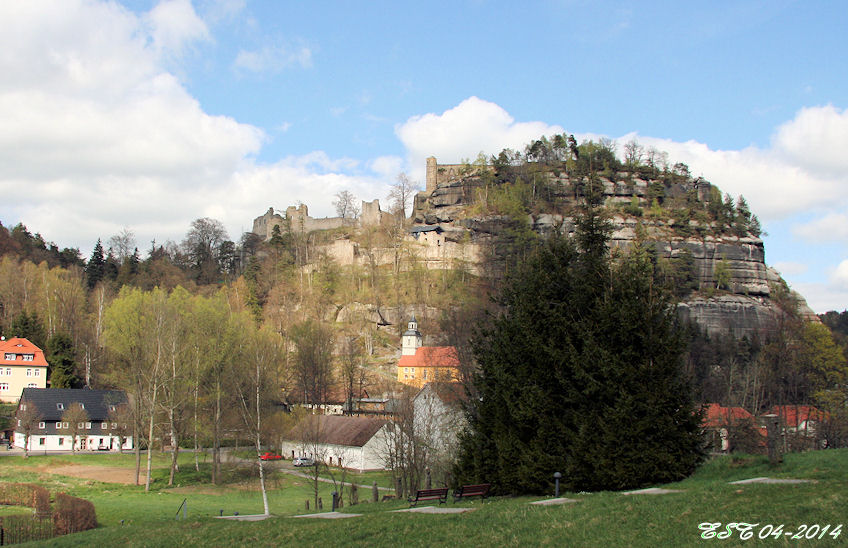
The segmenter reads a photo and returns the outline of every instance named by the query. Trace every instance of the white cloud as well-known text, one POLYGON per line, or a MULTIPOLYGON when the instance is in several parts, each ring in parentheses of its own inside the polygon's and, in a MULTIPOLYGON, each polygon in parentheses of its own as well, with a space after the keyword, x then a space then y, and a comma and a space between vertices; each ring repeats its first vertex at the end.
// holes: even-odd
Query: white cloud
POLYGON ((279 72, 291 66, 298 66, 309 69, 312 65, 312 52, 308 47, 302 46, 295 48, 289 48, 281 46, 267 46, 255 51, 240 50, 232 66, 237 70, 257 73, 268 72, 279 72))
POLYGON ((386 180, 394 180, 398 174, 402 172, 404 168, 404 163, 402 158, 395 156, 382 156, 373 160, 370 164, 371 170, 376 173, 382 178, 386 180))
POLYGON ((395 132, 407 149, 409 168, 417 178, 422 178, 426 158, 433 155, 442 163, 456 163, 464 159, 474 160, 481 151, 488 155, 496 154, 505 148, 522 149, 528 142, 541 136, 564 132, 561 127, 540 122, 516 122, 505 109, 494 103, 473 96, 441 114, 430 113, 412 117, 402 124, 396 125, 395 132))
POLYGON ((824 177, 844 177, 848 169, 848 157, 845 153, 848 148, 848 109, 841 111, 831 105, 820 107, 805 108, 798 112, 793 120, 785 123, 779 127, 773 139, 773 146, 780 155, 808 172, 818 174, 824 177))
POLYGON ((782 276, 798 276, 807 272, 809 268, 808 265, 802 263, 787 261, 780 261, 782 262, 777 262, 772 265, 782 276))
POLYGON ((843 243, 848 242, 848 214, 840 213, 830 213, 823 217, 802 225, 796 225, 793 229, 793 234, 811 242, 815 242, 834 241, 843 243))
POLYGON ((848 291, 848 260, 843 260, 838 265, 833 272, 830 277, 831 282, 836 286, 845 291, 848 291))
POLYGON ((209 31, 205 24, 197 14, 190 0, 162 0, 144 17, 148 26, 154 49, 161 54, 179 57, 188 45, 196 41, 205 41, 210 39, 209 31))

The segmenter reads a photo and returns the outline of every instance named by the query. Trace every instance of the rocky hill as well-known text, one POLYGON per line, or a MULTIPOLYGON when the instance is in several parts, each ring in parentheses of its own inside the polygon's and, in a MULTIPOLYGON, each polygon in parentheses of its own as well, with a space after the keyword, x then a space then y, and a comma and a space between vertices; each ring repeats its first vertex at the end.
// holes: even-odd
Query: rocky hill
MULTIPOLYGON (((678 172, 643 168, 630 171, 607 171, 599 177, 604 186, 605 205, 613 224, 612 247, 627 248, 637 238, 650 243, 680 278, 679 313, 685 319, 696 322, 710 333, 725 333, 739 337, 769 331, 779 313, 772 295, 776 288, 785 286, 778 272, 766 266, 764 246, 756 217, 748 212, 744 199, 735 203, 707 181, 690 177, 685 167, 678 165, 678 172)), ((493 195, 507 187, 528 186, 520 177, 498 182, 496 170, 490 167, 458 166, 440 166, 432 157, 428 162, 427 189, 416 196, 412 217, 412 230, 424 234, 442 234, 446 248, 442 254, 446 260, 479 255, 521 214, 521 208, 506 215, 496 207, 481 207, 481 200, 492 201, 493 195)), ((538 168, 523 174, 526 180, 533 176, 533 196, 546 193, 544 200, 533 200, 526 217, 527 225, 537 232, 556 230, 567 233, 573 231, 573 216, 582 185, 586 185, 587 175, 538 168)), ((800 310, 812 319, 815 315, 797 293, 800 310)))

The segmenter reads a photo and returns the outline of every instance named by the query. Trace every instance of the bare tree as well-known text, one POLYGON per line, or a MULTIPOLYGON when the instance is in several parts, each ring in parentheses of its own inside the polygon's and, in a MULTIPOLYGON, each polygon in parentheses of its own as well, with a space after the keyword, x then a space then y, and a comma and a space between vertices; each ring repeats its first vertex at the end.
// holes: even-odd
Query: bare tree
POLYGON ((23 434, 24 442, 25 458, 27 458, 30 445, 30 441, 33 434, 42 420, 41 414, 35 405, 31 403, 20 403, 17 415, 17 427, 16 431, 23 434))
POLYGON ((74 403, 69 406, 62 415, 61 420, 63 424, 67 424, 68 430, 71 437, 71 444, 72 452, 76 452, 77 440, 84 436, 86 423, 89 419, 88 413, 80 403, 74 403))
POLYGON ((122 403, 114 406, 108 413, 107 417, 111 424, 111 432, 113 436, 117 436, 119 444, 119 452, 123 453, 123 446, 126 440, 132 434, 132 424, 134 423, 133 410, 132 406, 126 403, 122 403))
POLYGON ((406 173, 401 172, 396 178, 396 182, 392 185, 388 196, 390 212, 395 215, 402 225, 407 216, 407 212, 416 191, 417 185, 411 181, 406 173))
POLYGON ((632 169, 641 165, 644 151, 643 147, 640 145, 636 139, 632 139, 624 145, 625 157, 625 161, 629 169, 632 169))
POLYGON ((329 328, 318 322, 312 320, 308 320, 295 326, 292 330, 292 338, 295 346, 294 371, 298 391, 302 394, 304 403, 315 405, 324 403, 330 385, 332 381, 332 360, 333 336, 329 328))
POLYGON ((357 204, 357 198, 349 190, 342 190, 335 194, 336 199, 332 203, 336 211, 338 216, 344 219, 357 219, 361 213, 360 208, 357 204))
MULTIPOLYGON (((238 405, 244 425, 253 439, 258 458, 261 452, 262 419, 266 412, 277 375, 275 369, 281 361, 282 350, 280 345, 281 341, 278 335, 268 330, 253 333, 249 340, 249 346, 243 350, 244 368, 233 372, 233 379, 237 394, 238 405)), ((259 475, 265 516, 269 515, 269 506, 265 482, 264 461, 259 459, 259 475)))
POLYGON ((133 254, 137 246, 135 235, 129 228, 125 227, 118 233, 110 237, 108 241, 108 246, 118 258, 121 263, 133 254))

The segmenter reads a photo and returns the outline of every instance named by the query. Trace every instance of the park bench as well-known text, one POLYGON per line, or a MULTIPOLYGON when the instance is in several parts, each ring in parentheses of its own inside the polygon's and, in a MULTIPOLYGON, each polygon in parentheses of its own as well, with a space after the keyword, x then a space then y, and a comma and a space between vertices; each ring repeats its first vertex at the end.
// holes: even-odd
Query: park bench
POLYGON ((491 485, 492 484, 484 484, 464 485, 454 490, 453 497, 455 502, 467 497, 479 496, 484 500, 488 495, 491 485))
POLYGON ((447 503, 448 488, 436 488, 434 489, 421 489, 417 490, 415 496, 408 499, 411 506, 415 506, 418 502, 428 500, 438 500, 440 504, 447 503))

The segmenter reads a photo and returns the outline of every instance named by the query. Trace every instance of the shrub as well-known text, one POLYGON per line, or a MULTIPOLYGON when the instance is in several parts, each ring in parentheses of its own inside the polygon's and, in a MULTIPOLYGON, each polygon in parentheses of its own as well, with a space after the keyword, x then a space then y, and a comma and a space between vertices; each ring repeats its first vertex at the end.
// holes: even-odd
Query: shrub
POLYGON ((35 509, 36 514, 40 516, 46 516, 50 514, 50 496, 48 491, 43 487, 31 484, 13 483, 0 483, 0 504, 18 506, 26 506, 35 509))
POLYGON ((56 494, 56 509, 53 514, 53 521, 56 534, 61 535, 92 529, 97 527, 96 515, 94 506, 91 502, 62 493, 56 494))

